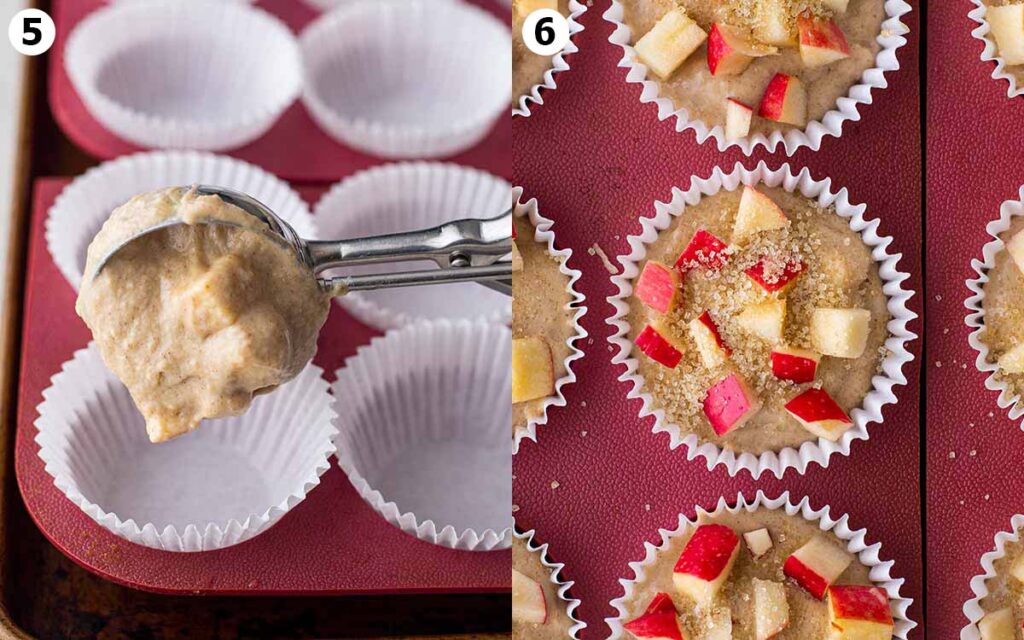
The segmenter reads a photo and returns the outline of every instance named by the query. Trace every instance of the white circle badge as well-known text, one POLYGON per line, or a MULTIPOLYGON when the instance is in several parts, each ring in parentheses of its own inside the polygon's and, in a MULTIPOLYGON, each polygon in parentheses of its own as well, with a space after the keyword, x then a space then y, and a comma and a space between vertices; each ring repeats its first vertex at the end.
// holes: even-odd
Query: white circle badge
POLYGON ((46 12, 33 8, 19 11, 10 22, 8 30, 9 39, 15 50, 24 55, 31 56, 36 56, 46 52, 54 43, 56 30, 53 20, 46 12))
POLYGON ((541 9, 531 12, 524 22, 522 35, 523 41, 529 50, 537 55, 546 57, 554 55, 562 51, 569 41, 570 33, 567 19, 558 11, 551 9, 541 9))

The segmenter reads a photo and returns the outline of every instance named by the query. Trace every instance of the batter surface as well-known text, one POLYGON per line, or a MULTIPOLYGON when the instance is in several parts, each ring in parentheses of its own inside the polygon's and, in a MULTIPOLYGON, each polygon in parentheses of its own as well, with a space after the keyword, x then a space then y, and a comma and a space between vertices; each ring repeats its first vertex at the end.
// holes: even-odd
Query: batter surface
MULTIPOLYGON (((790 615, 790 626, 775 638, 781 640, 800 640, 823 639, 829 637, 829 618, 826 604, 818 600, 788 580, 783 573, 783 564, 789 556, 815 536, 821 536, 843 550, 847 545, 833 534, 823 532, 814 524, 777 510, 759 509, 752 513, 742 510, 737 514, 725 513, 700 519, 700 524, 714 523, 728 526, 741 537, 745 533, 767 527, 773 540, 773 547, 763 556, 756 559, 745 549, 741 549, 729 578, 711 607, 699 609, 692 600, 683 598, 673 586, 673 568, 693 532, 692 530, 672 540, 653 566, 648 569, 644 580, 636 586, 633 596, 626 605, 629 620, 639 617, 657 594, 662 591, 672 596, 684 628, 691 638, 702 639, 716 613, 721 614, 723 609, 730 611, 733 622, 732 635, 733 640, 755 640, 754 606, 751 583, 754 578, 785 583, 790 615)), ((835 583, 870 585, 868 569, 855 559, 835 583)))
MULTIPOLYGON (((514 222, 517 237, 516 243, 523 260, 523 270, 513 275, 513 338, 541 337, 547 343, 551 350, 555 381, 567 374, 564 360, 570 356, 571 350, 567 343, 575 334, 570 306, 572 297, 568 290, 569 278, 560 271, 561 261, 548 253, 546 244, 534 240, 535 231, 527 217, 515 217, 514 222)), ((513 432, 526 427, 529 421, 543 416, 543 408, 546 398, 513 404, 513 432)))
POLYGON ((203 419, 240 415, 248 409, 255 394, 266 393, 296 376, 314 356, 318 333, 329 311, 329 297, 288 248, 261 233, 259 221, 215 196, 202 196, 189 189, 173 188, 137 196, 115 210, 89 246, 84 279, 75 308, 91 330, 105 362, 124 383, 144 417, 151 442, 162 442, 195 429, 203 419), (118 251, 95 278, 96 266, 113 248, 142 230, 177 215, 186 223, 145 235, 118 251), (206 220, 217 220, 239 226, 201 224, 206 220))
MULTIPOLYGON (((745 71, 735 76, 710 75, 707 58, 707 43, 703 44, 665 81, 649 73, 649 78, 660 83, 662 95, 671 98, 677 108, 686 108, 691 120, 699 120, 710 126, 724 125, 726 121, 726 98, 732 97, 756 109, 769 82, 775 74, 781 72, 798 77, 806 89, 809 122, 819 120, 829 111, 836 108, 838 99, 847 95, 851 86, 859 83, 864 71, 875 66, 875 58, 881 47, 877 42, 885 15, 883 0, 850 0, 846 12, 834 16, 850 47, 850 57, 821 67, 809 68, 803 63, 797 47, 782 47, 779 54, 755 59, 745 71)), ((622 0, 625 10, 624 22, 630 27, 633 45, 668 12, 677 6, 683 7, 689 17, 707 32, 715 21, 746 29, 755 27, 754 11, 760 0, 622 0)), ((797 127, 754 116, 749 133, 769 134, 776 130, 788 131, 797 127)), ((796 16, 805 8, 821 10, 820 0, 788 0, 793 19, 792 30, 796 31, 796 16)))
MULTIPOLYGON (((796 446, 819 438, 789 416, 783 406, 805 386, 776 378, 769 365, 772 345, 749 335, 737 322, 737 317, 749 305, 767 297, 744 273, 761 255, 779 253, 796 256, 808 266, 786 297, 785 344, 813 350, 809 324, 815 307, 868 309, 871 313, 870 331, 864 353, 857 359, 823 357, 819 365, 815 385, 825 389, 848 414, 870 391, 884 355, 889 315, 877 267, 865 243, 831 207, 826 209, 801 195, 759 184, 758 189, 780 206, 792 223, 789 228, 761 234, 759 238, 733 250, 729 263, 718 273, 693 272, 685 279, 682 306, 672 312, 669 323, 676 337, 689 341, 687 324, 707 309, 715 317, 726 343, 732 348, 731 364, 751 386, 765 406, 746 425, 719 438, 703 413, 703 400, 708 389, 721 377, 721 371, 705 367, 696 348, 686 348, 679 366, 671 370, 648 358, 635 347, 632 355, 640 361, 639 373, 645 380, 643 390, 652 395, 655 407, 665 410, 667 422, 679 425, 684 433, 693 433, 724 448, 756 454, 796 446)), ((704 198, 696 205, 687 207, 648 249, 647 258, 673 266, 698 229, 705 229, 720 238, 729 239, 741 198, 741 189, 704 198)), ((635 296, 630 298, 630 337, 634 341, 650 319, 650 311, 635 296)))
POLYGON ((548 617, 546 623, 542 625, 517 622, 513 622, 512 640, 552 640, 570 638, 569 631, 573 624, 566 611, 566 603, 558 597, 556 585, 551 582, 551 571, 541 563, 539 553, 530 551, 524 541, 518 538, 513 538, 512 557, 513 568, 542 586, 546 600, 548 617))
MULTIPOLYGON (((984 288, 985 297, 983 303, 985 314, 984 327, 980 335, 981 340, 990 348, 989 361, 995 363, 1006 353, 1024 343, 1024 276, 1011 257, 1008 251, 1002 250, 995 257, 995 264, 989 273, 989 281, 984 288)), ((1024 373, 1009 373, 1001 370, 996 375, 1008 385, 1011 396, 1020 396, 1024 390, 1024 373)), ((999 236, 1007 245, 1015 235, 1024 230, 1024 218, 1017 217, 1007 231, 999 236)))

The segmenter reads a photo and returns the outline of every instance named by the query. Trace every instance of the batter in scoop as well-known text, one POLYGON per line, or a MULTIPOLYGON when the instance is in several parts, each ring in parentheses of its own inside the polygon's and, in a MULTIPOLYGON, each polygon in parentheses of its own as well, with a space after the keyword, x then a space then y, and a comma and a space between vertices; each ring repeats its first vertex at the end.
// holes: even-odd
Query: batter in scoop
POLYGON ((262 233, 261 222, 213 195, 200 195, 193 190, 173 188, 137 196, 114 211, 88 248, 85 275, 75 309, 91 330, 105 362, 124 383, 145 419, 150 441, 163 442, 195 429, 203 419, 240 415, 248 409, 255 394, 266 393, 295 377, 310 361, 316 349, 317 336, 329 310, 329 297, 289 248, 262 233), (175 216, 187 223, 151 233, 123 246, 96 275, 96 267, 120 243, 146 229, 175 216), (210 219, 224 221, 238 226, 202 224, 210 219))

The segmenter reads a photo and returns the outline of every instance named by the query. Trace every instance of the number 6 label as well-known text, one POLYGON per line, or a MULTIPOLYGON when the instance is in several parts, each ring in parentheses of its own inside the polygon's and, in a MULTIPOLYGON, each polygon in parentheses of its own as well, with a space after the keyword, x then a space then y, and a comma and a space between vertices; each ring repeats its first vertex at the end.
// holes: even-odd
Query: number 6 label
POLYGON ((554 55, 562 50, 568 43, 570 38, 568 22, 558 11, 550 9, 539 9, 529 14, 523 24, 522 38, 524 43, 531 52, 545 57, 554 55))
POLYGON ((9 24, 8 33, 10 41, 15 50, 24 55, 31 56, 36 56, 46 52, 53 45, 55 37, 55 26, 53 21, 47 13, 41 10, 32 8, 23 10, 17 13, 9 24))

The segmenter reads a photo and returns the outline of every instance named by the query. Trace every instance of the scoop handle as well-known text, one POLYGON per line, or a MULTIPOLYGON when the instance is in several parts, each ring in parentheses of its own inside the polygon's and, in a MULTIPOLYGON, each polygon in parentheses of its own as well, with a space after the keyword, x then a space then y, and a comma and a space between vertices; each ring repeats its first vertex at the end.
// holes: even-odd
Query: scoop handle
POLYGON ((336 267, 395 262, 431 260, 443 269, 485 266, 494 264, 512 252, 512 209, 491 219, 465 219, 449 222, 436 227, 415 231, 336 241, 308 241, 308 251, 313 263, 314 273, 336 267))

